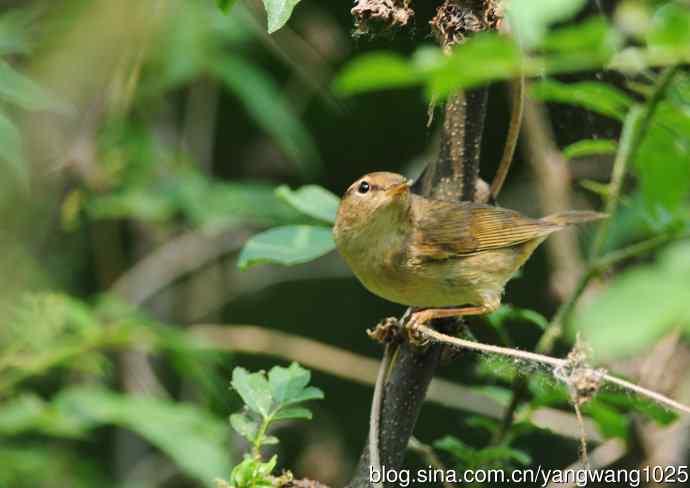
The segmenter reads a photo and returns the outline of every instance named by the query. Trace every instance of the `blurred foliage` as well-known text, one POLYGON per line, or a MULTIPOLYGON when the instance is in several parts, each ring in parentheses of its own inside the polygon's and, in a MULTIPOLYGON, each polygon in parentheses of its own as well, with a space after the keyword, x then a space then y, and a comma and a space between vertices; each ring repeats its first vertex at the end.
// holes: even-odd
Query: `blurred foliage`
MULTIPOLYGON (((268 427, 279 420, 311 418, 311 412, 296 403, 322 397, 321 391, 308 385, 311 373, 295 364, 254 373, 235 368, 232 383, 246 407, 226 422, 224 416, 239 406, 225 386, 235 359, 187 331, 186 307, 202 306, 202 319, 238 322, 251 319, 347 347, 364 347, 363 328, 350 327, 394 312, 373 299, 366 306, 355 288, 334 287, 327 272, 313 265, 319 281, 311 288, 303 282, 274 287, 270 267, 236 275, 227 258, 242 269, 265 263, 296 264, 309 262, 333 250, 331 231, 340 199, 319 184, 338 192, 361 168, 402 170, 428 138, 422 115, 430 98, 438 102, 457 90, 510 79, 521 73, 532 77, 530 95, 551 109, 563 155, 582 176, 578 196, 596 206, 610 197, 609 162, 632 153, 617 211, 611 216, 600 258, 605 259, 649 239, 659 244, 617 263, 566 326, 573 336, 580 330, 600 362, 643 354, 669 332, 689 338, 690 126, 690 10, 686 1, 626 0, 611 6, 611 15, 589 14, 583 0, 512 1, 508 17, 515 37, 490 33, 473 37, 447 55, 429 43, 424 21, 418 21, 417 34, 357 45, 362 53, 344 58, 336 39, 349 37, 351 22, 346 4, 289 0, 241 1, 35 0, 0 11, 0 218, 0 310, 0 487, 210 486, 217 477, 219 486, 261 486, 279 469, 300 459, 312 470, 325 463, 303 461, 312 439, 287 430, 278 445, 268 427), (180 246, 190 234, 209 241, 225 232, 245 244, 195 265, 207 249, 180 246), (661 73, 673 65, 682 65, 662 94, 656 91, 661 73), (142 304, 126 302, 139 288, 163 290, 142 304), (235 454, 244 437, 257 451, 241 460, 235 454), (149 370, 140 371, 126 360, 128 354, 142 354, 149 370), (419 133, 416 145, 407 143, 403 125, 419 133), (152 374, 159 388, 134 387, 152 374), (324 86, 328 82, 341 98, 334 102, 324 86), (614 130, 599 132, 593 126, 601 120, 614 130), (242 297, 224 309, 226 295, 242 297), (644 128, 639 116, 653 106, 644 128), (322 289, 339 296, 313 298, 322 289), (573 115, 586 112, 585 124, 573 115)), ((542 407, 570 410, 570 394, 550 373, 528 364, 481 356, 457 367, 457 375, 474 391, 508 406, 516 380, 526 376, 526 392, 515 421, 505 433, 497 420, 478 414, 455 426, 444 409, 426 421, 437 450, 461 468, 495 466, 510 469, 546 459, 565 464, 577 456, 570 443, 531 424, 530 414, 542 407)), ((528 279, 516 281, 508 297, 524 306, 503 306, 479 333, 510 346, 532 348, 552 312, 543 277, 529 270, 528 279)), ((605 389, 583 408, 605 438, 623 438, 634 448, 636 435, 632 413, 666 426, 676 417, 657 405, 617 390, 605 389)), ((337 382, 320 418, 336 417, 336 445, 345 447, 340 466, 353 462, 366 434, 369 391, 337 382)), ((499 112, 487 125, 488 148, 495 147, 503 116, 499 112)), ((532 205, 519 164, 514 187, 532 205)), ((322 461, 335 453, 313 441, 322 461)))

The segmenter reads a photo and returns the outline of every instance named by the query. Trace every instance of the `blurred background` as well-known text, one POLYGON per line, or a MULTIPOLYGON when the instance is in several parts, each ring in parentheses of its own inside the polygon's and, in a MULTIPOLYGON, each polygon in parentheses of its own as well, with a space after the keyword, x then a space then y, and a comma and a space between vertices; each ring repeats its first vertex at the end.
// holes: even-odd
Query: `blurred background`
MULTIPOLYGON (((228 14, 210 0, 39 0, 1 2, 0 13, 0 307, 0 487, 100 486, 181 487, 207 486, 216 477, 226 477, 248 447, 230 428, 226 417, 243 406, 228 384, 235 365, 254 371, 297 360, 312 371, 312 383, 325 392, 325 399, 310 405, 315 418, 307 424, 286 422, 277 426, 279 466, 337 488, 348 481, 367 435, 372 382, 382 349, 364 333, 385 316, 401 316, 403 309, 369 294, 352 276, 336 252, 290 267, 268 264, 241 271, 236 262, 248 237, 277 225, 315 223, 276 194, 276 186, 318 184, 338 196, 363 173, 385 169, 415 177, 438 152, 440 113, 427 125, 428 101, 420 87, 380 90, 351 97, 336 96, 330 85, 343 66, 362 53, 383 50, 408 55, 421 45, 433 45, 428 26, 434 7, 417 1, 415 26, 388 36, 354 36, 350 1, 302 1, 286 26, 269 36, 263 4, 254 0, 239 1, 228 14)), ((547 135, 548 145, 521 143, 500 204, 538 217, 560 206, 601 209, 601 188, 609 179, 613 158, 610 150, 567 159, 550 153, 584 138, 618 139, 620 121, 573 105, 529 103, 525 130, 547 135)), ((542 333, 537 323, 550 317, 575 286, 595 230, 585 227, 541 248, 507 290, 505 302, 541 316, 507 318, 520 324, 506 330, 478 318, 470 325, 479 340, 531 349, 542 333)), ((504 405, 517 368, 494 359, 464 353, 442 368, 441 377, 479 395, 480 405, 466 405, 437 391, 424 408, 415 435, 426 444, 451 434, 476 447, 490 437, 482 419, 497 416, 481 407, 482 397, 504 405)), ((683 140, 669 182, 658 188, 658 201, 641 192, 636 173, 626 180, 624 206, 611 225, 607 250, 688 225, 688 209, 690 92, 687 75, 682 73, 679 132, 683 140)), ((673 438, 678 444, 672 455, 688 464, 688 423, 660 409, 632 414, 634 399, 593 406, 591 430, 598 444, 617 438, 617 466, 636 466, 663 455, 655 448, 673 438), (676 436, 650 441, 666 432, 649 418, 674 426, 676 436)), ((675 315, 630 346, 603 358, 612 369, 639 379, 641 368, 661 368, 670 384, 655 385, 688 401, 687 312, 675 315)), ((562 468, 578 459, 579 435, 553 432, 559 423, 573 425, 567 397, 546 375, 534 385, 532 410, 543 407, 540 424, 516 433, 514 445, 541 466, 562 468), (555 411, 570 415, 563 423, 555 411)), ((491 84, 482 151, 481 177, 490 182, 500 158, 510 115, 510 91, 505 83, 491 84)), ((622 87, 632 79, 616 73, 587 72, 561 78, 570 82, 596 80, 622 87)), ((687 266, 690 249, 685 241, 665 253, 672 267, 687 266)), ((665 281, 663 273, 652 274, 654 252, 633 262, 649 280, 665 281)), ((634 292, 602 305, 611 316, 620 317, 634 292)), ((593 302, 605 285, 603 279, 584 295, 582 302, 593 302)), ((410 452, 410 465, 427 466, 427 458, 410 452)), ((686 287, 668 301, 688 304, 686 287)), ((598 13, 595 1, 578 18, 598 13)), ((626 335, 616 328, 605 341, 626 335)), ((441 454, 451 467, 460 460, 441 454)), ((652 8, 661 2, 636 2, 652 8)), ((567 341, 556 352, 568 353, 567 341)))

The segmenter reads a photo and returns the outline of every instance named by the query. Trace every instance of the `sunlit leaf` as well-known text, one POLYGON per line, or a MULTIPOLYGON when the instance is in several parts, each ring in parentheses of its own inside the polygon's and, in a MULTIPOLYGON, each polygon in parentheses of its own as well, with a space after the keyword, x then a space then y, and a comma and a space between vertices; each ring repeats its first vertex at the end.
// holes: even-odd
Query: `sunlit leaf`
POLYGON ((230 416, 230 421, 231 425, 235 431, 244 437, 250 442, 254 442, 259 428, 259 423, 255 420, 249 417, 249 415, 245 413, 238 413, 230 416))
POLYGON ((532 96, 543 101, 563 103, 579 106, 610 117, 622 120, 627 109, 632 105, 633 101, 629 96, 611 85, 592 81, 573 83, 565 83, 550 79, 537 81, 533 84, 531 92, 532 96))
POLYGON ((287 186, 283 185, 276 189, 276 195, 283 200, 301 212, 305 214, 320 220, 331 223, 335 222, 337 210, 340 202, 339 198, 324 188, 316 185, 310 185, 304 186, 296 190, 292 190, 287 186))
POLYGON ((288 265, 301 264, 315 259, 333 250, 335 246, 330 228, 304 225, 297 226, 286 226, 274 228, 256 235, 247 242, 242 250, 238 259, 238 268, 245 269, 258 264, 271 263, 288 265))
POLYGON ((415 85, 422 82, 424 76, 411 62, 401 55, 390 52, 372 52, 357 57, 346 65, 336 78, 333 84, 335 91, 343 95, 351 95, 368 91, 404 87, 415 85))
POLYGON ((539 1, 529 0, 511 0, 506 15, 512 31, 516 34, 521 44, 527 48, 531 48, 540 43, 551 24, 567 20, 573 17, 585 4, 587 0, 543 0, 539 1))
POLYGON ((687 305, 690 301, 690 290, 685 273, 690 273, 690 243, 684 242, 671 247, 661 254, 657 263, 635 267, 616 276, 602 293, 576 316, 573 327, 582 332, 583 338, 592 347, 596 360, 604 361, 631 355, 653 345, 655 341, 674 327, 683 327, 690 323, 690 311, 687 305))
POLYGON ((563 156, 567 159, 571 159, 591 156, 610 155, 615 154, 617 147, 617 142, 613 140, 603 139, 583 139, 567 146, 562 150, 563 156))
POLYGON ((690 42, 690 10, 687 5, 681 5, 680 3, 670 2, 657 9, 653 17, 651 27, 646 39, 650 45, 658 45, 666 47, 675 47, 686 49, 690 42))
POLYGON ((268 29, 269 34, 278 30, 286 24, 292 14, 293 10, 300 0, 263 0, 264 6, 267 13, 268 29))
POLYGON ((233 375, 231 385, 238 392, 246 406, 252 411, 259 414, 264 417, 267 417, 271 408, 272 400, 270 387, 265 375, 261 372, 250 373, 244 368, 238 367, 233 370, 233 375))
POLYGON ((520 73, 522 58, 519 50, 513 41, 506 37, 497 35, 493 33, 486 33, 472 37, 466 42, 455 47, 445 63, 440 64, 438 68, 431 70, 428 85, 428 92, 429 96, 445 97, 450 95, 459 89, 474 87, 495 80, 512 78, 520 73))

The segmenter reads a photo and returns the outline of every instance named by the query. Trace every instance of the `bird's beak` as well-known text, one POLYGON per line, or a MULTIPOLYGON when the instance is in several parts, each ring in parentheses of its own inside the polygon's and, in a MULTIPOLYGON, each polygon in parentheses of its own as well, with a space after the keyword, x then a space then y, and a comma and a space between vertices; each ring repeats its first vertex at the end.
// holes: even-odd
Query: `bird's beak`
POLYGON ((391 196, 397 196, 402 194, 409 190, 412 184, 411 180, 408 180, 400 184, 386 189, 386 193, 391 196))

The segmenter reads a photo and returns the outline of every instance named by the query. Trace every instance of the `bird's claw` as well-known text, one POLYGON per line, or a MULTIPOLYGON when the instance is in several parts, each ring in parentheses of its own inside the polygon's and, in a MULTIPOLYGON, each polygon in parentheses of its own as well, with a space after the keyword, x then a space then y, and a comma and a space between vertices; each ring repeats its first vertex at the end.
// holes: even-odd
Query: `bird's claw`
POLYGON ((384 344, 389 344, 399 342, 401 341, 401 329, 402 331, 401 321, 394 317, 388 317, 379 322, 374 329, 367 329, 367 333, 369 337, 378 342, 384 344))

